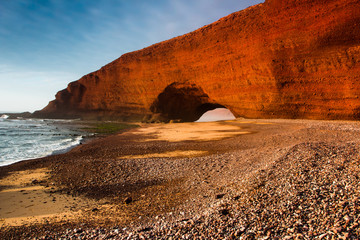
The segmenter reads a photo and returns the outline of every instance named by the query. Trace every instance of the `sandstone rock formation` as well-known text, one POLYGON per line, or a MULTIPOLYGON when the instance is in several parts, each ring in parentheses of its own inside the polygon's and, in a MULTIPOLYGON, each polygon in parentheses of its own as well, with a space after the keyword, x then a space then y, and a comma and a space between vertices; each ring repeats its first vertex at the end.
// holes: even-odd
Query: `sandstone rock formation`
POLYGON ((360 2, 356 0, 267 0, 266 2, 232 14, 213 23, 188 34, 150 46, 144 49, 126 54, 98 70, 83 77, 78 81, 70 83, 67 88, 57 93, 55 100, 42 110, 35 113, 35 116, 57 117, 120 117, 124 120, 137 118, 141 118, 146 115, 159 114, 165 119, 178 118, 187 121, 193 121, 205 111, 220 106, 230 109, 237 117, 241 116, 251 118, 298 118, 321 119, 360 119, 360 2))

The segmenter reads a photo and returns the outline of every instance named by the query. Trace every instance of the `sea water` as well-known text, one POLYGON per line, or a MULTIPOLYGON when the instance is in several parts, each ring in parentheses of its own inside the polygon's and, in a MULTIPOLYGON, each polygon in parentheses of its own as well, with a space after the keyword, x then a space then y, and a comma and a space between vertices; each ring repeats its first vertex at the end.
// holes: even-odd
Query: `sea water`
POLYGON ((0 118, 0 166, 7 165, 22 160, 37 158, 65 152, 69 150, 80 143, 83 138, 85 133, 72 127, 70 120, 55 120, 33 119, 8 119, 6 115, 2 115, 0 118))

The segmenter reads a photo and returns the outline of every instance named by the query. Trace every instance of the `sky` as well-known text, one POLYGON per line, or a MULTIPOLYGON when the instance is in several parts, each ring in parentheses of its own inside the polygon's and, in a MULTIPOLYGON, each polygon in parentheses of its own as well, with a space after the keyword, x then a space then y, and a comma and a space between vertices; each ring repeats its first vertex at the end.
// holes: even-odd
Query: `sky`
POLYGON ((55 98, 55 94, 66 87, 70 83, 118 58, 125 53, 141 49, 156 43, 190 32, 232 13, 262 2, 258 0, 0 0, 0 112, 19 112, 40 110, 55 98))

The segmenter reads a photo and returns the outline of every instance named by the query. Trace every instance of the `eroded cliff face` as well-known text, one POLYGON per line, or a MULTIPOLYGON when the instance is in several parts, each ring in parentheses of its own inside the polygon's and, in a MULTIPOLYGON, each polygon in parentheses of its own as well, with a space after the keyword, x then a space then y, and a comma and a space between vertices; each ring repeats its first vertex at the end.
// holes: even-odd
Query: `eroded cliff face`
POLYGON ((266 2, 232 14, 214 23, 182 36, 156 44, 144 49, 126 54, 95 72, 91 73, 72 83, 64 90, 57 93, 56 99, 35 115, 48 117, 111 116, 124 118, 123 120, 137 118, 154 113, 161 114, 166 118, 177 118, 190 121, 204 111, 220 105, 228 108, 238 117, 261 118, 355 119, 360 119, 360 2, 356 0, 268 0, 266 2), (176 105, 176 110, 170 111, 176 105))

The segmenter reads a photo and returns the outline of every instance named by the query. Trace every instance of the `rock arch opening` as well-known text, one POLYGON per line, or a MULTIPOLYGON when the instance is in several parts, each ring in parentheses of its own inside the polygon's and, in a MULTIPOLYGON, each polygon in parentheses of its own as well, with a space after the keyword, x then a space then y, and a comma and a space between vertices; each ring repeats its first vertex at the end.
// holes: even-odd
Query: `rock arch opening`
POLYGON ((212 110, 210 110, 204 113, 196 122, 208 122, 219 121, 228 120, 232 120, 236 119, 236 118, 232 112, 228 109, 224 107, 220 107, 222 108, 216 108, 212 110))
POLYGON ((166 87, 163 92, 161 92, 151 106, 150 109, 154 114, 159 114, 162 121, 177 120, 184 122, 193 122, 197 120, 205 113, 210 110, 213 110, 219 108, 224 108, 226 107, 218 103, 213 100, 204 92, 202 88, 193 83, 187 82, 174 82, 166 87))

